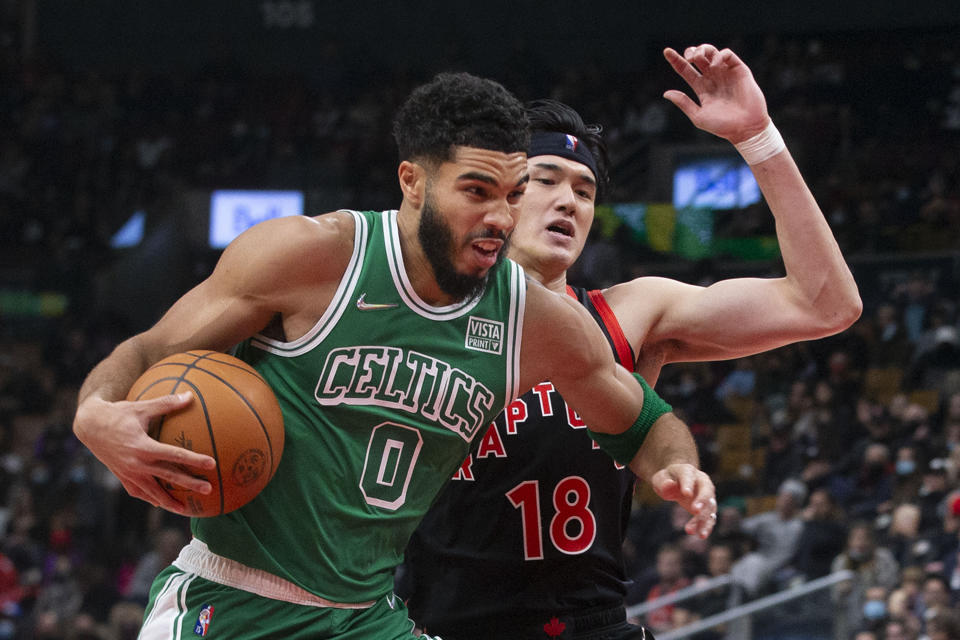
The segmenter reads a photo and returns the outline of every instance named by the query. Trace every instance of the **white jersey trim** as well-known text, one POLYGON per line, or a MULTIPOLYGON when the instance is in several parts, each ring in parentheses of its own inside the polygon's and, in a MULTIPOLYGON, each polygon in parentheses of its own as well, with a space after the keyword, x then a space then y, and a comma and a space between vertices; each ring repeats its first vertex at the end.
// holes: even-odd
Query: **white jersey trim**
POLYGON ((350 303, 362 270, 362 265, 367 247, 368 226, 365 218, 354 210, 343 210, 353 215, 355 221, 354 240, 354 249, 346 270, 330 304, 318 321, 308 332, 299 338, 288 342, 277 340, 258 334, 251 339, 250 345, 280 356, 295 357, 308 352, 331 332, 350 303))
POLYGON ((249 592, 263 597, 299 605, 318 607, 344 609, 365 609, 373 605, 376 601, 356 603, 340 603, 331 601, 311 593, 291 582, 265 571, 249 567, 238 562, 212 552, 204 542, 194 538, 182 549, 178 557, 173 563, 177 568, 212 582, 249 592))
POLYGON ((397 210, 383 211, 384 221, 384 237, 388 263, 395 286, 401 298, 407 307, 419 315, 431 320, 449 320, 457 318, 467 313, 475 307, 482 297, 483 291, 477 297, 444 306, 433 306, 428 304, 417 294, 409 280, 403 260, 397 221, 397 210))
POLYGON ((506 405, 520 396, 522 390, 519 388, 520 380, 520 355, 521 349, 525 306, 526 286, 526 277, 522 266, 510 260, 510 264, 513 268, 511 276, 511 298, 509 316, 512 330, 508 332, 507 342, 506 405))

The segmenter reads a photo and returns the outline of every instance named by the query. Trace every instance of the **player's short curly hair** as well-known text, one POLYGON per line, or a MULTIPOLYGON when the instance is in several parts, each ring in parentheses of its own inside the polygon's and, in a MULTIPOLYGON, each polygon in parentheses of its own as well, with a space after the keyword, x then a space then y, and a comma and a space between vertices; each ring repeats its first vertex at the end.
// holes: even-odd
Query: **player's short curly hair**
POLYGON ((443 162, 452 159, 455 146, 465 146, 508 153, 525 152, 529 143, 529 127, 524 107, 517 98, 497 82, 462 72, 454 73, 445 72, 436 75, 432 81, 415 89, 398 111, 394 120, 393 133, 398 147, 400 160, 414 160, 432 162, 443 162))
POLYGON ((574 135, 590 150, 596 162, 598 175, 597 196, 598 203, 606 193, 609 182, 609 158, 606 144, 601 135, 602 127, 597 124, 586 124, 578 112, 564 103, 550 99, 533 100, 527 104, 527 114, 532 132, 556 132, 574 135))

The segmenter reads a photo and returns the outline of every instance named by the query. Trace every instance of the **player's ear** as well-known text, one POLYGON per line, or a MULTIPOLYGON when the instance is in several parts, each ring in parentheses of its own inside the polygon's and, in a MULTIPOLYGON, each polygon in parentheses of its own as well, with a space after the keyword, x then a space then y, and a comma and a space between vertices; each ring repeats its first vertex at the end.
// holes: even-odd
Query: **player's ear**
POLYGON ((421 209, 424 199, 426 184, 426 170, 421 164, 405 160, 401 162, 398 168, 398 176, 400 185, 404 199, 417 209, 421 209))

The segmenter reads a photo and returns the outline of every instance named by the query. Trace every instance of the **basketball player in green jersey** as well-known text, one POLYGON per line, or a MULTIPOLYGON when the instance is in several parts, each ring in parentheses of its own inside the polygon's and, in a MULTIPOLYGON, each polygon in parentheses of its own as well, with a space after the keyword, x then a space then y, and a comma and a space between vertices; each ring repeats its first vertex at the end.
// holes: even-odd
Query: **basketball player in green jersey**
MULTIPOLYGON (((624 464, 630 464, 652 424, 680 422, 639 378, 616 365, 603 335, 582 305, 526 280, 517 264, 501 259, 528 179, 525 151, 530 137, 522 105, 498 84, 466 74, 443 74, 414 92, 397 114, 394 130, 400 153, 398 176, 403 198, 398 211, 370 212, 339 211, 314 217, 282 218, 256 226, 231 243, 208 278, 177 301, 152 328, 125 341, 90 373, 81 389, 73 431, 120 480, 129 494, 186 516, 190 513, 162 489, 156 478, 203 493, 211 489, 190 470, 213 468, 212 458, 153 441, 146 433, 151 419, 189 404, 190 397, 168 397, 142 402, 124 402, 126 392, 142 371, 168 354, 196 348, 237 351, 271 382, 283 409, 286 434, 285 452, 273 480, 253 502, 219 518, 192 519, 193 540, 155 581, 141 632, 142 640, 196 635, 213 638, 319 638, 397 640, 416 637, 403 604, 392 595, 393 575, 408 538, 437 492, 458 468, 476 435, 517 395, 548 378, 590 425, 594 438, 624 464)), ((694 515, 690 530, 710 531, 716 508, 692 474, 676 473, 678 500, 694 515)))

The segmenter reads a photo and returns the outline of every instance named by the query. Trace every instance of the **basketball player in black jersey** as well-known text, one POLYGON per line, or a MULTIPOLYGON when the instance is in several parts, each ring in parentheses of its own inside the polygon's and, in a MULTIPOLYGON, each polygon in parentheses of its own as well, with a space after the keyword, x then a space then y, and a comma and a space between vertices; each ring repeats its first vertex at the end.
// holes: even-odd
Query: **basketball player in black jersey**
MULTIPOLYGON (((582 251, 606 177, 606 153, 597 127, 586 127, 577 113, 565 105, 543 100, 529 110, 534 132, 528 156, 530 180, 518 225, 512 235, 510 254, 530 275, 555 292, 576 297, 598 321, 621 365, 655 383, 664 363, 735 358, 839 332, 859 318, 861 304, 857 287, 821 212, 767 114, 765 100, 749 69, 733 52, 702 44, 681 54, 667 48, 665 58, 696 93, 697 101, 674 89, 663 94, 698 127, 734 143, 749 163, 774 216, 786 274, 785 278, 724 280, 705 288, 657 277, 643 277, 594 292, 567 286, 566 272, 582 251)), ((626 587, 622 548, 635 478, 592 444, 582 423, 547 381, 511 404, 489 429, 432 508, 409 544, 403 579, 413 617, 428 632, 450 640, 477 640, 482 638, 612 640, 653 636, 627 623, 623 603, 626 587)), ((640 453, 642 476, 663 499, 675 500, 680 480, 712 489, 711 480, 698 469, 697 453, 688 430, 651 430, 640 453)), ((687 531, 706 537, 710 528, 687 531)))

